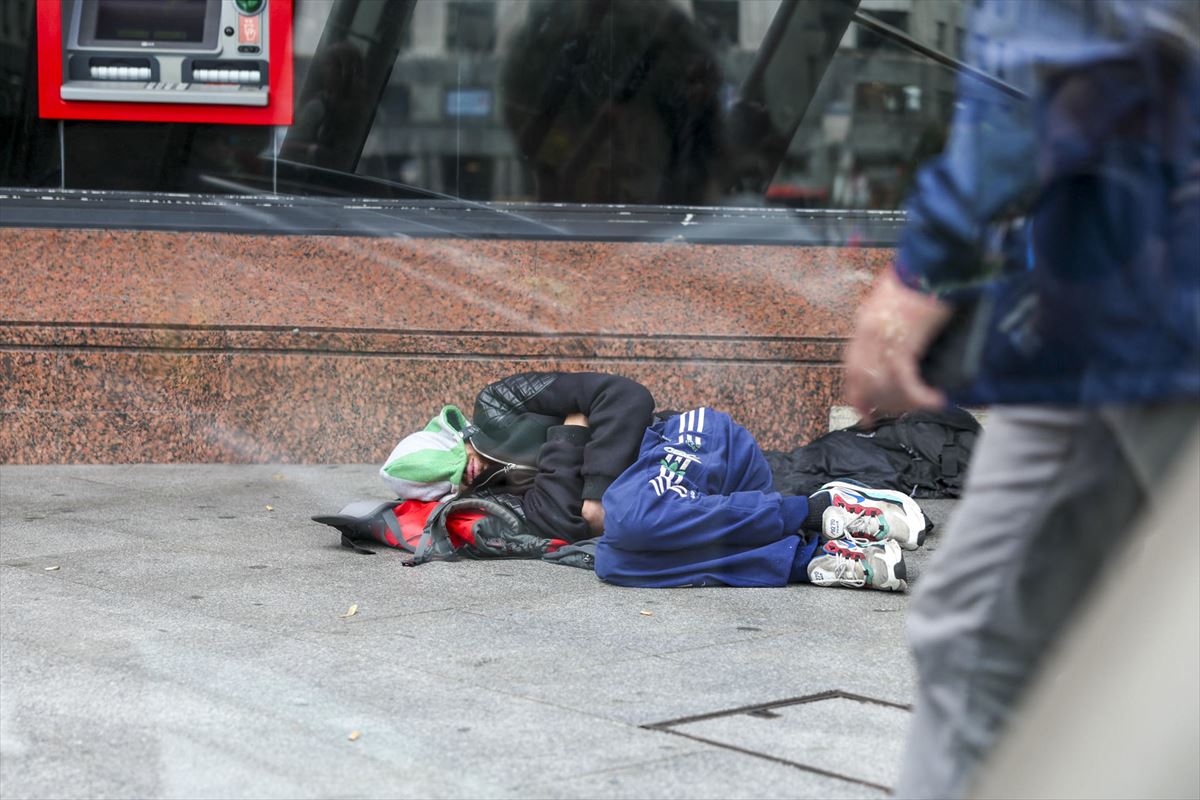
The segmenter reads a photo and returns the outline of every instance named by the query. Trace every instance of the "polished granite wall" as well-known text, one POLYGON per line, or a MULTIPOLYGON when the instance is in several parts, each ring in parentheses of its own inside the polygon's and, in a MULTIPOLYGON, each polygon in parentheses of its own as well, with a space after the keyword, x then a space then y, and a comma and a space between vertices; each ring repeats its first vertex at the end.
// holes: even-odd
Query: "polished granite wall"
POLYGON ((853 325, 853 309, 891 251, 860 248, 235 235, 200 233, 0 228, 0 433, 0 463, 158 462, 380 462, 400 437, 423 424, 447 401, 469 410, 477 388, 513 371, 554 369, 615 371, 647 384, 663 409, 705 404, 730 412, 770 450, 796 447, 825 431, 830 407, 841 402, 840 347, 853 325))

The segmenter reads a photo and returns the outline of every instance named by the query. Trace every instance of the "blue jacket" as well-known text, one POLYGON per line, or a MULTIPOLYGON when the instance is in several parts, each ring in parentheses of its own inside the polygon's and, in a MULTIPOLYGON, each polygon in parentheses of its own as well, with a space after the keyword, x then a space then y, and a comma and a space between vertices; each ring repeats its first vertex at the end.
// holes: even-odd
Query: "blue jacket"
POLYGON ((725 414, 704 406, 657 423, 646 430, 637 459, 604 493, 605 530, 596 547, 595 570, 600 579, 622 586, 659 587, 724 585, 766 587, 807 580, 806 566, 820 537, 799 534, 808 513, 808 498, 784 496, 773 490, 772 472, 752 435, 725 414))
POLYGON ((957 403, 1047 402, 1092 404, 1200 398, 1200 5, 1193 0, 1091 0, 1083 4, 990 0, 974 11, 971 62, 1028 95, 1020 99, 964 74, 960 79, 958 108, 944 153, 921 170, 908 203, 909 220, 899 245, 895 271, 906 284, 957 303, 981 291, 996 301, 979 376, 967 390, 950 394, 957 403))

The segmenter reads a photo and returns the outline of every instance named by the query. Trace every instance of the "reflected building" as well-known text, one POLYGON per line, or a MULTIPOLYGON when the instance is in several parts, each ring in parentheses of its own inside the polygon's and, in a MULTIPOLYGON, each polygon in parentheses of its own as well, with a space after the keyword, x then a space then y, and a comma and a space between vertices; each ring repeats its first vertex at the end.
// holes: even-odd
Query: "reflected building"
MULTIPOLYGON (((954 107, 956 74, 950 69, 862 25, 852 23, 812 105, 821 112, 808 121, 794 142, 772 190, 798 185, 815 204, 843 208, 898 209, 917 165, 941 150, 954 107)), ((960 0, 863 0, 859 9, 928 47, 956 60, 965 60, 966 36, 966 9, 960 0)))
MULTIPOLYGON (((765 95, 774 117, 778 108, 795 106, 799 120, 778 125, 785 138, 779 158, 768 160, 766 176, 750 168, 726 181, 723 196, 692 200, 707 204, 759 205, 766 203, 804 207, 897 208, 916 163, 939 150, 954 106, 954 71, 857 22, 850 22, 829 60, 814 59, 825 31, 801 32, 775 53, 764 50, 783 0, 665 0, 686 15, 707 40, 720 71, 719 95, 723 112, 730 111, 756 69, 765 75, 765 95), (795 76, 809 71, 814 85, 798 99, 795 76)), ((523 57, 512 49, 534 6, 527 0, 419 0, 413 6, 398 54, 355 169, 356 173, 473 200, 525 201, 538 199, 537 178, 505 121, 503 76, 507 59, 523 57)), ((968 4, 962 0, 862 0, 858 10, 953 59, 963 58, 968 4)), ((298 86, 314 53, 330 4, 297 2, 296 43, 298 86)), ((357 44, 365 51, 373 44, 365 39, 357 44)), ((747 160, 729 159, 736 166, 747 160)))

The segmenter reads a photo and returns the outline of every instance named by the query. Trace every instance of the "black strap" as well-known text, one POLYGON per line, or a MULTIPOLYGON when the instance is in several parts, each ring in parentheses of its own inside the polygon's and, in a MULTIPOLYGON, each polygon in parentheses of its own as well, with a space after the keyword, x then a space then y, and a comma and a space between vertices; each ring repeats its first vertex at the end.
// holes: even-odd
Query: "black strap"
POLYGON ((943 444, 940 459, 941 474, 945 478, 958 477, 960 466, 959 451, 957 446, 955 429, 947 427, 945 431, 946 440, 943 444))
POLYGON ((385 523, 390 531, 394 536, 398 547, 403 549, 405 544, 405 539, 400 524, 393 507, 382 514, 385 523))
POLYGON ((410 567, 426 563, 439 556, 444 560, 449 560, 453 558, 453 548, 449 541, 449 535, 444 521, 453 502, 443 499, 428 517, 420 538, 416 546, 412 557, 403 561, 402 565, 410 567))
POLYGON ((358 544, 344 532, 342 532, 341 539, 341 545, 354 551, 359 554, 374 555, 375 551, 363 547, 358 544))

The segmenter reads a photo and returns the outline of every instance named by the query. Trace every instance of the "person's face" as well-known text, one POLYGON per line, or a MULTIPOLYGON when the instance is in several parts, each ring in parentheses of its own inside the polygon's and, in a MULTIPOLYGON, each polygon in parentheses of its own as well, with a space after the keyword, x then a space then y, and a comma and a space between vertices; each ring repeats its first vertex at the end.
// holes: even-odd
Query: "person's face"
POLYGON ((471 487, 482 475, 490 470, 495 464, 480 454, 475 449, 468 441, 465 445, 468 458, 466 468, 464 472, 464 484, 471 487))

